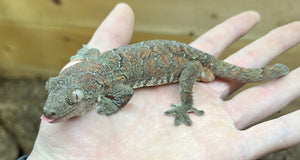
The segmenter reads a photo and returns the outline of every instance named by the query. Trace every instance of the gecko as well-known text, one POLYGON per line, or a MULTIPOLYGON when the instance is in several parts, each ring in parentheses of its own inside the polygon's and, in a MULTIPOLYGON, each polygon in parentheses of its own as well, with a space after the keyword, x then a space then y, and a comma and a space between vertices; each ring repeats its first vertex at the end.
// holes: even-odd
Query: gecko
POLYGON ((261 68, 243 68, 217 59, 213 56, 181 42, 166 40, 149 40, 110 50, 102 53, 96 48, 89 48, 85 45, 70 59, 76 63, 62 70, 57 77, 50 77, 46 84, 46 90, 48 93, 48 97, 43 108, 43 112, 42 119, 50 123, 60 122, 77 116, 81 116, 93 108, 97 106, 97 113, 108 116, 116 113, 129 102, 134 93, 134 89, 175 83, 179 83, 180 104, 171 104, 172 108, 164 113, 169 116, 175 116, 174 125, 177 126, 183 124, 189 126, 193 124, 187 113, 193 113, 200 116, 204 114, 203 110, 196 109, 193 105, 193 89, 196 81, 211 82, 217 77, 225 79, 238 81, 244 83, 263 81, 281 77, 289 72, 289 68, 282 64, 277 64, 271 65, 261 68))

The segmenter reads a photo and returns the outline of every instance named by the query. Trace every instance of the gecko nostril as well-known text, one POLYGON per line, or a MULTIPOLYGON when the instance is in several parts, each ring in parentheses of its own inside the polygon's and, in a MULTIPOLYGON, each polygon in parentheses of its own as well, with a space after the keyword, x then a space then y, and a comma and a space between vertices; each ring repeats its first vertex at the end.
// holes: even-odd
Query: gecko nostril
POLYGON ((56 115, 56 113, 55 112, 51 112, 50 115, 52 117, 56 115))
POLYGON ((44 111, 44 115, 48 118, 54 118, 52 117, 56 116, 56 112, 52 111, 51 112, 47 111, 44 111))

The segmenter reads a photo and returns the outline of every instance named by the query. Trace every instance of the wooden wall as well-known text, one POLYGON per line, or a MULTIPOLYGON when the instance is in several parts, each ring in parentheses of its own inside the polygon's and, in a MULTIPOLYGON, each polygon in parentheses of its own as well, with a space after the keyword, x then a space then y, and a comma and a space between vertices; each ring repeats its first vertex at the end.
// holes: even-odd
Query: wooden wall
MULTIPOLYGON (((29 77, 30 78, 39 77, 46 79, 50 76, 56 76, 61 68, 68 62, 71 55, 75 54, 77 49, 81 48, 81 45, 87 43, 95 30, 101 22, 115 5, 121 1, 113 0, 4 0, 0 0, 0 77, 15 78, 29 77)), ((211 28, 227 18, 246 10, 257 10, 261 15, 261 22, 248 34, 228 48, 222 58, 223 58, 234 52, 275 28, 293 21, 300 21, 300 0, 189 0, 123 0, 127 3, 132 6, 136 16, 135 31, 131 42, 135 42, 153 39, 166 39, 175 40, 188 43, 211 28)), ((300 46, 298 45, 276 59, 274 61, 286 64, 292 69, 300 66, 300 46)), ((280 113, 273 116, 279 116, 288 112, 299 109, 300 98, 298 98, 290 103, 287 108, 280 113)), ((242 89, 249 87, 248 85, 242 89)))
MULTIPOLYGON (((45 78, 56 75, 63 66, 69 61, 69 57, 75 53, 81 46, 81 44, 87 43, 96 28, 110 11, 119 1, 111 0, 90 0, 88 1, 76 0, 0 0, 0 76, 11 77, 34 77, 38 76, 45 78)), ((126 0, 124 1, 132 6, 136 16, 135 32, 132 41, 134 42, 152 39, 169 39, 176 40, 188 43, 209 29, 231 16, 246 10, 255 10, 261 13, 262 17, 261 22, 256 28, 228 49, 223 57, 235 51, 266 33, 270 30, 278 26, 300 19, 300 5, 299 0, 253 0, 249 1, 233 0, 134 0, 126 0)), ((278 61, 289 64, 292 69, 300 65, 300 59, 299 46, 280 57, 278 61)))

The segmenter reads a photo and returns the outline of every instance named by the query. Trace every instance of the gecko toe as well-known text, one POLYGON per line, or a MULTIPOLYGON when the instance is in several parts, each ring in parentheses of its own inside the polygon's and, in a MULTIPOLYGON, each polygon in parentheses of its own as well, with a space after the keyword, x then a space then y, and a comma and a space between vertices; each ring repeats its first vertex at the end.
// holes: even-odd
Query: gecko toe
POLYGON ((176 114, 174 109, 169 109, 171 110, 167 110, 165 113, 166 115, 171 116, 175 116, 176 114))
POLYGON ((174 125, 177 126, 181 125, 183 120, 181 116, 175 116, 175 118, 174 125))
POLYGON ((183 115, 183 120, 182 120, 184 124, 188 126, 192 125, 192 122, 190 118, 187 114, 183 114, 182 117, 183 115))

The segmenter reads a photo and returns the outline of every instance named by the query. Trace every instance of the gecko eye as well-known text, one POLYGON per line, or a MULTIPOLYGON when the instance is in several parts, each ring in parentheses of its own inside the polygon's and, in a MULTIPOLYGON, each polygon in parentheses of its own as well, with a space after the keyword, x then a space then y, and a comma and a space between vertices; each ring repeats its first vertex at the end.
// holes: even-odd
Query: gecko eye
POLYGON ((77 89, 73 91, 72 92, 69 98, 69 102, 72 104, 74 104, 78 103, 82 100, 84 96, 82 90, 78 89, 77 89))

